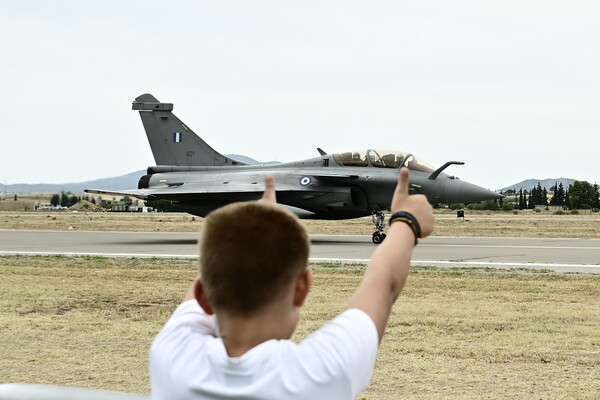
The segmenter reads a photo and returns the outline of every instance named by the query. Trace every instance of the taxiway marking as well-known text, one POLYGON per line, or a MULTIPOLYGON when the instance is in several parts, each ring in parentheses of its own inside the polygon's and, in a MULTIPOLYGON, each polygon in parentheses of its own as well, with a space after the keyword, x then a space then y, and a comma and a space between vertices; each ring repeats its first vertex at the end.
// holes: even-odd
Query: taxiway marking
MULTIPOLYGON (((590 264, 565 264, 531 263, 499 262, 450 261, 430 260, 412 260, 410 265, 427 266, 467 266, 511 268, 518 267, 555 268, 571 268, 600 269, 600 265, 590 264)), ((172 258, 197 259, 199 255, 163 254, 135 253, 105 253, 83 252, 44 252, 24 251, 18 252, 4 251, 0 251, 0 255, 19 255, 60 256, 89 256, 112 257, 129 258, 127 257, 142 258, 172 258)), ((365 258, 309 258, 309 262, 330 262, 366 264, 370 260, 365 258)))

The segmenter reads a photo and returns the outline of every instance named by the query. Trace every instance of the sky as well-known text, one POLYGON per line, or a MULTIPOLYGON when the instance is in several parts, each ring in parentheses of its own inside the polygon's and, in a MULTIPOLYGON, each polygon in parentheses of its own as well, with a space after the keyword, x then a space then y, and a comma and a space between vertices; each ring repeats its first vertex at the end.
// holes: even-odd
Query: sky
POLYGON ((142 93, 150 93, 163 102, 174 103, 174 113, 210 145, 222 154, 241 154, 262 161, 291 161, 318 156, 317 146, 330 153, 369 148, 408 151, 436 167, 450 160, 465 161, 465 166, 451 166, 446 172, 487 188, 498 189, 531 178, 570 178, 600 183, 600 1, 496 1, 400 0, 208 1, 105 0, 101 2, 24 0, 0 0, 0 184, 78 182, 121 175, 155 165, 138 113, 131 110, 131 102, 142 93))

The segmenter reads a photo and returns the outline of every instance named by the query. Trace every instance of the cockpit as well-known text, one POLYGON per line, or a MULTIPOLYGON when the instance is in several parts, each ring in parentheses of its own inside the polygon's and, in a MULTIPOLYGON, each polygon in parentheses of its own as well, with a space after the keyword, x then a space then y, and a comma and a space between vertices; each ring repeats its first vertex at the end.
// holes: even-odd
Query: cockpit
POLYGON ((333 159, 335 163, 341 166, 364 167, 370 166, 380 168, 398 168, 405 166, 412 170, 431 173, 435 170, 432 167, 418 159, 410 153, 394 151, 369 149, 358 151, 333 154, 333 159))

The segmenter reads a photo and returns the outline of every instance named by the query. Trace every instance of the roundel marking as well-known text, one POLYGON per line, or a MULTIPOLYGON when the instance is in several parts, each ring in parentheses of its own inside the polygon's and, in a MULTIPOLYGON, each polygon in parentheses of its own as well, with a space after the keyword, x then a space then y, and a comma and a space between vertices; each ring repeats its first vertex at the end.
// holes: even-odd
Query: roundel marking
POLYGON ((311 178, 307 176, 305 176, 300 179, 300 183, 302 186, 306 186, 306 185, 310 184, 311 180, 311 178))

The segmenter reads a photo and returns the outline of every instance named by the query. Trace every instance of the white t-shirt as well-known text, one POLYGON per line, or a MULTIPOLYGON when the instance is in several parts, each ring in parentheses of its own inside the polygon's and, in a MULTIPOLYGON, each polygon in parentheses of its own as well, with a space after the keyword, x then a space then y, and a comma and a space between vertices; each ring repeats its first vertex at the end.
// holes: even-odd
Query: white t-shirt
POLYGON ((289 340, 269 340, 258 345, 239 357, 229 357, 221 339, 216 336, 216 319, 206 314, 194 299, 179 306, 153 343, 150 356, 150 367, 152 387, 152 399, 297 399, 318 400, 353 399, 367 387, 371 378, 378 346, 378 335, 374 322, 363 310, 349 309, 297 344, 289 340))

